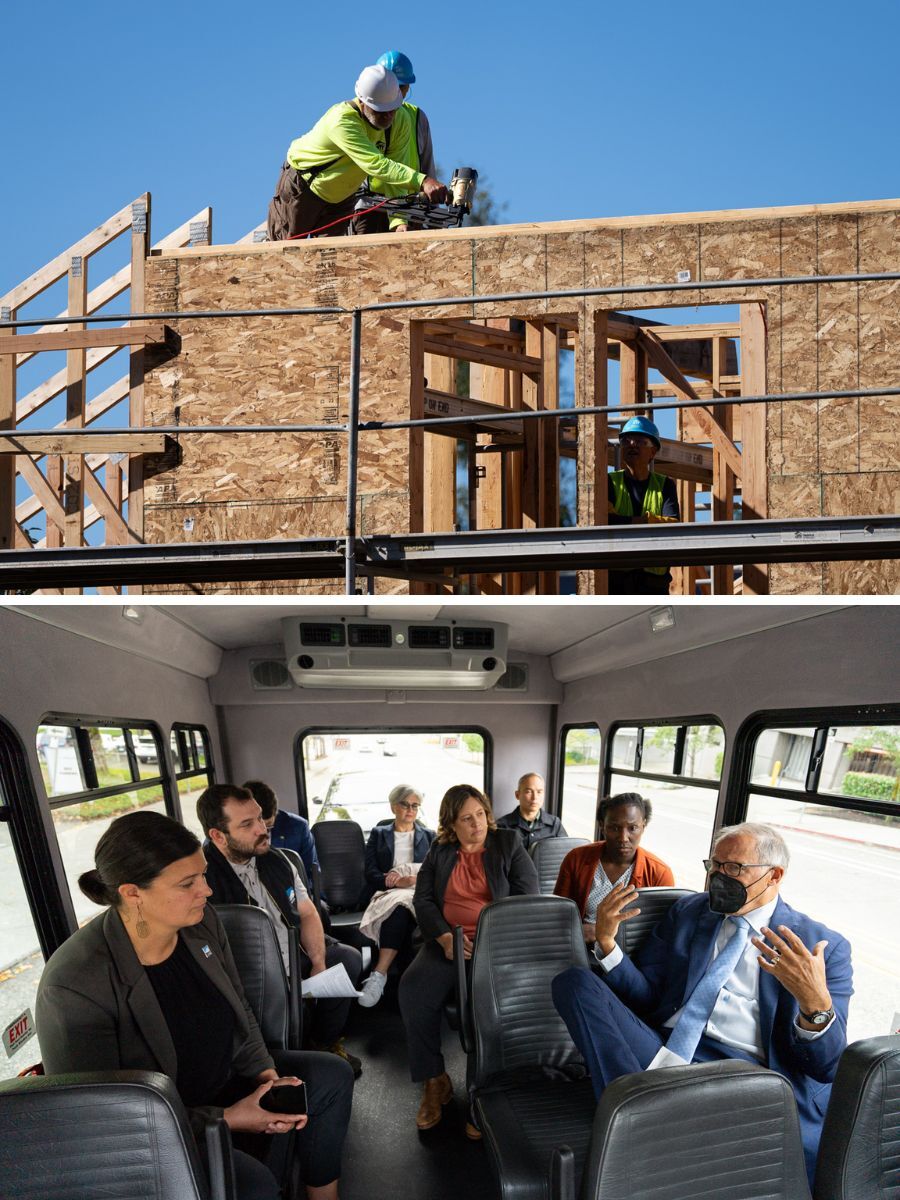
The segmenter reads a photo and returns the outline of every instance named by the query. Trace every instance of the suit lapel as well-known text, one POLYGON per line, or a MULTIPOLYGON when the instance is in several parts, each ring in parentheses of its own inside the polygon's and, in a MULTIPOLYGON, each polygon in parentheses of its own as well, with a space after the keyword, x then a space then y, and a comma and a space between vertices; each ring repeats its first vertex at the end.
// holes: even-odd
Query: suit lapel
POLYGON ((157 1059, 161 1071, 174 1079, 177 1072, 177 1057, 170 1033, 148 976, 139 961, 119 915, 114 908, 110 908, 104 919, 104 932, 115 966, 126 989, 127 1004, 137 1026, 153 1055, 157 1059))
MULTIPOLYGON (((774 976, 759 968, 759 1011, 762 1043, 769 1059, 769 1048, 773 1032, 776 1010, 780 999, 787 994, 774 976)), ((777 930, 780 923, 794 930, 793 910, 779 897, 770 921, 770 927, 777 930)))

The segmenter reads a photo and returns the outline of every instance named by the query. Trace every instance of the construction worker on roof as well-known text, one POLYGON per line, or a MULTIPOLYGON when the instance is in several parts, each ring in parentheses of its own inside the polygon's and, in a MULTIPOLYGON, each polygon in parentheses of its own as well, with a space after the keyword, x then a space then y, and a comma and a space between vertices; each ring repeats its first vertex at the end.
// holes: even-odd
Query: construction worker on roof
MULTIPOLYGON (((608 473, 608 508, 610 524, 631 524, 680 521, 680 513, 674 480, 652 471, 652 463, 661 446, 659 430, 653 422, 643 416, 633 416, 623 425, 619 437, 624 469, 608 473)), ((672 577, 668 567, 639 568, 624 570, 608 570, 608 593, 616 595, 668 595, 672 577)))
POLYGON ((364 68, 355 85, 356 99, 332 105, 309 132, 292 142, 270 205, 267 224, 269 240, 284 240, 305 234, 329 236, 344 235, 356 201, 355 194, 366 177, 378 177, 386 194, 401 195, 422 191, 430 202, 439 203, 446 198, 446 188, 436 179, 397 160, 391 146, 393 121, 404 100, 395 73, 380 64, 364 68))
MULTIPOLYGON (((429 120, 423 110, 407 100, 411 85, 416 82, 413 66, 408 56, 397 50, 389 50, 380 56, 376 63, 393 72, 397 79, 404 102, 397 111, 392 128, 391 141, 391 156, 406 165, 431 177, 436 176, 433 146, 429 120)), ((373 202, 367 198, 361 198, 356 204, 357 214, 353 221, 353 233, 360 234, 387 232, 405 232, 417 224, 415 216, 400 212, 389 215, 382 209, 366 212, 360 211, 370 208, 373 202)), ((368 180, 368 190, 379 195, 390 195, 378 177, 368 180)))

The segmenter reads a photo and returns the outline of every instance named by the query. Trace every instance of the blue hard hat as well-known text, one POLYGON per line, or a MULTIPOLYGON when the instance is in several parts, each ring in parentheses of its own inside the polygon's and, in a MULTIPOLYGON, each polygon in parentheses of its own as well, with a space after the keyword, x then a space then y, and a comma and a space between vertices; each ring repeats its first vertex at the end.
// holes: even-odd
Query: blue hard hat
POLYGON ((642 416, 631 416, 622 427, 619 434, 620 440, 623 435, 631 433, 644 435, 650 438, 655 442, 657 450, 661 449, 660 436, 657 426, 647 418, 642 416))
POLYGON ((397 50, 389 50, 380 56, 376 63, 393 72, 401 86, 414 84, 416 79, 411 61, 406 55, 397 50))

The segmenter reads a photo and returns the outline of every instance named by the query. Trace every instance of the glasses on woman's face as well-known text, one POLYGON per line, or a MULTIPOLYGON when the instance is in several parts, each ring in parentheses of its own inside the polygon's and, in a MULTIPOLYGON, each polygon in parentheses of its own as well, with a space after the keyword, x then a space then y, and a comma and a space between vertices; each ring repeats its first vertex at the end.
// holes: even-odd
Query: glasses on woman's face
POLYGON ((411 812, 418 812, 421 806, 419 803, 415 803, 403 800, 397 802, 398 807, 411 812))

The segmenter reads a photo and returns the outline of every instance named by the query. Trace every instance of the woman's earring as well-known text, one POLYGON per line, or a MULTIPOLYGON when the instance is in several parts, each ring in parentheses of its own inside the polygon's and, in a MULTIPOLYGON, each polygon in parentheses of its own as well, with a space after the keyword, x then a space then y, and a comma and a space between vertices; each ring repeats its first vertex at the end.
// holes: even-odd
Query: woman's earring
POLYGON ((136 933, 139 938, 144 939, 149 938, 150 931, 148 923, 145 921, 140 904, 138 904, 138 919, 136 923, 136 933))

